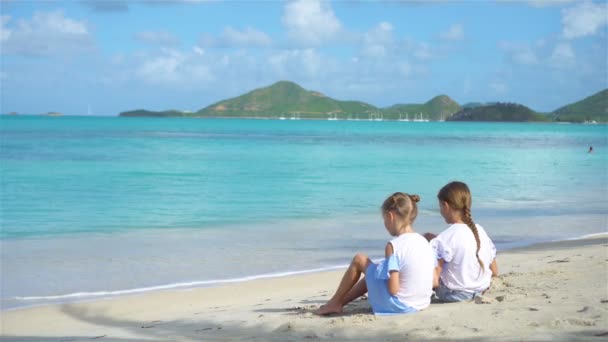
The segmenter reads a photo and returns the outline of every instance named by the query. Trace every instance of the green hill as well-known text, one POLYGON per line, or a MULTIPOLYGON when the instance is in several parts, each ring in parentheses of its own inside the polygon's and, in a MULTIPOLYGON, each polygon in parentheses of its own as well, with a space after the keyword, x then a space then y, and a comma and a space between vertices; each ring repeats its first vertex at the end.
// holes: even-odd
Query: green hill
POLYGON ((281 81, 270 86, 253 90, 243 95, 233 98, 220 101, 198 111, 195 115, 207 117, 284 117, 289 118, 293 117, 314 119, 321 119, 336 118, 340 119, 353 118, 366 118, 378 108, 366 103, 354 101, 343 101, 332 99, 318 92, 306 90, 293 82, 281 81))
POLYGON ((484 102, 486 103, 478 102, 470 102, 462 105, 462 109, 466 109, 478 107, 493 105, 500 103, 498 102, 484 102))
POLYGON ((383 109, 383 115, 384 119, 400 119, 409 118, 410 120, 421 117, 427 119, 435 121, 448 119, 447 118, 451 115, 457 112, 461 109, 460 105, 446 95, 439 95, 423 104, 399 104, 383 109))
POLYGON ((567 105, 556 110, 549 115, 556 121, 581 122, 588 121, 608 122, 608 89, 605 89, 580 101, 567 105))
POLYGON ((461 121, 558 121, 581 122, 587 121, 608 122, 608 88, 602 91, 575 103, 563 107, 547 115, 540 114, 523 105, 508 103, 491 102, 487 103, 473 102, 461 106, 446 95, 439 95, 422 104, 398 104, 381 109, 367 103, 356 101, 344 101, 333 99, 321 93, 307 90, 290 81, 280 81, 269 86, 253 90, 243 95, 217 102, 196 112, 174 110, 150 111, 142 109, 123 112, 118 115, 126 117, 221 117, 330 119, 376 119, 381 118, 385 120, 414 119, 461 121))
POLYGON ((508 103, 497 103, 499 104, 469 108, 464 109, 454 114, 446 120, 451 121, 485 121, 508 122, 522 122, 537 121, 541 122, 550 120, 543 115, 535 112, 529 108, 520 104, 508 103))
POLYGON ((175 110, 157 111, 150 111, 142 109, 122 112, 118 116, 127 117, 170 117, 191 116, 192 113, 175 110))

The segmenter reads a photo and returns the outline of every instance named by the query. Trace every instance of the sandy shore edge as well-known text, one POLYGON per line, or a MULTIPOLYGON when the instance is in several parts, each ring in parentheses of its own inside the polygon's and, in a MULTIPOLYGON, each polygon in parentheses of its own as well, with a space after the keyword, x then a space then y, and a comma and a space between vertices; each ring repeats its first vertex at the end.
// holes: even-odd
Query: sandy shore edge
POLYGON ((71 304, 54 305, 5 311, 0 316, 0 340, 5 341, 216 341, 249 340, 258 341, 314 340, 385 341, 462 339, 471 340, 605 340, 608 336, 608 233, 581 239, 545 243, 498 253, 498 260, 501 276, 494 281, 491 290, 477 303, 436 304, 416 314, 376 318, 363 298, 347 306, 343 315, 331 317, 316 317, 310 312, 327 300, 338 284, 343 271, 334 271, 258 280, 224 285, 219 287, 146 293, 71 304))

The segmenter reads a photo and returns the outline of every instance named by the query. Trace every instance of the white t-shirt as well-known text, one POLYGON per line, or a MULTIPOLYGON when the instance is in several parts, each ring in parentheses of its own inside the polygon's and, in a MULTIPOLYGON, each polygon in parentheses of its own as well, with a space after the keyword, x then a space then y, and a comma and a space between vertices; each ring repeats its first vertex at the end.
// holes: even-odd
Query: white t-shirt
POLYGON ((437 259, 442 259, 445 261, 440 278, 444 285, 451 290, 455 290, 471 292, 485 291, 490 285, 491 277, 490 265, 496 256, 496 248, 481 225, 476 225, 478 231, 480 242, 480 247, 479 256, 484 265, 483 273, 476 257, 477 245, 472 230, 465 224, 461 223, 453 224, 431 241, 431 245, 435 253, 437 259))
POLYGON ((395 238, 390 241, 393 247, 394 253, 397 259, 399 270, 400 289, 396 295, 403 304, 421 310, 429 306, 432 293, 432 288, 434 269, 436 262, 432 248, 426 239, 421 235, 417 233, 406 233, 395 238))

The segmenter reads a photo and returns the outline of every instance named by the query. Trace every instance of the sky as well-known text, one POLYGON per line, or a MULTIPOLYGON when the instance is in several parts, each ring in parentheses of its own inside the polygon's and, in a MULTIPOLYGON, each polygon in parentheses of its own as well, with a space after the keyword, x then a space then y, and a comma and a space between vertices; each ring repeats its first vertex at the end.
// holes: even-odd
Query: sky
POLYGON ((500 101, 521 103, 537 111, 548 112, 591 95, 608 87, 608 5, 606 1, 537 0, 525 1, 330 1, 306 0, 284 1, 211 1, 196 0, 154 1, 95 0, 79 1, 46 1, 0 0, 0 113, 36 114, 57 111, 69 115, 117 115, 123 111, 138 109, 161 110, 172 109, 196 111, 218 101, 284 80, 290 80, 309 90, 319 91, 335 99, 363 101, 379 107, 402 103, 423 103, 440 94, 446 94, 459 103, 500 101))

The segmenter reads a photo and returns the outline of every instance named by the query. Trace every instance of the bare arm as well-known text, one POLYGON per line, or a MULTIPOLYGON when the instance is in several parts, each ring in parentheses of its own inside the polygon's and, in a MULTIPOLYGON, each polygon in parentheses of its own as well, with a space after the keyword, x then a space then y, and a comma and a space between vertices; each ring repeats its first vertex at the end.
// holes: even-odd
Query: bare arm
POLYGON ((498 268, 497 263, 495 258, 490 265, 490 269, 492 273, 492 277, 494 277, 498 276, 498 268))
POLYGON ((439 286, 440 274, 441 276, 442 269, 445 262, 443 259, 439 259, 438 262, 438 264, 435 269, 433 281, 433 288, 438 288, 439 286))
MULTIPOLYGON (((399 289, 399 272, 395 270, 394 271, 390 271, 390 277, 387 283, 389 293, 392 295, 396 295, 398 293, 399 289)), ((393 247, 391 243, 387 243, 385 250, 385 256, 387 260, 394 252, 393 247)))

